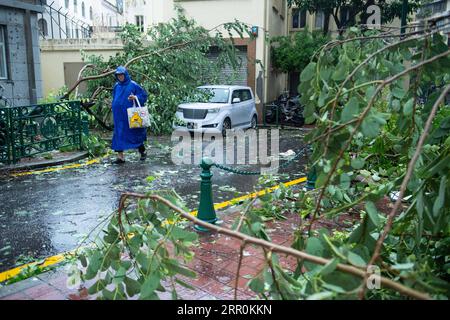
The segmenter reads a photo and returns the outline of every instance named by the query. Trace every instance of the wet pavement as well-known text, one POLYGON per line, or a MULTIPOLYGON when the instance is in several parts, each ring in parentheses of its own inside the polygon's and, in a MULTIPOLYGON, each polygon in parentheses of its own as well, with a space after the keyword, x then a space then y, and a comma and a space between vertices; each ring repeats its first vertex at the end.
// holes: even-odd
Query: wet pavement
MULTIPOLYGON (((103 219, 117 207, 120 194, 125 191, 146 192, 152 190, 173 189, 184 199, 189 209, 196 210, 198 205, 200 189, 200 169, 198 164, 188 165, 174 165, 171 159, 171 147, 170 136, 150 137, 148 144, 148 159, 143 163, 139 161, 137 154, 133 152, 127 153, 127 163, 123 165, 110 165, 114 157, 103 159, 101 163, 76 169, 71 169, 42 174, 19 177, 6 176, 0 177, 0 272, 24 263, 74 249, 83 238, 103 219), (149 176, 154 176, 156 180, 149 182, 145 179, 149 176)), ((219 203, 254 191, 258 181, 258 176, 243 176, 222 171, 214 167, 212 173, 214 202, 219 203)), ((280 131, 280 152, 300 149, 303 145, 304 132, 297 130, 280 131)), ((306 159, 300 159, 281 171, 276 177, 282 182, 293 180, 305 175, 303 165, 306 159)), ((253 171, 259 167, 238 165, 237 167, 253 171)))

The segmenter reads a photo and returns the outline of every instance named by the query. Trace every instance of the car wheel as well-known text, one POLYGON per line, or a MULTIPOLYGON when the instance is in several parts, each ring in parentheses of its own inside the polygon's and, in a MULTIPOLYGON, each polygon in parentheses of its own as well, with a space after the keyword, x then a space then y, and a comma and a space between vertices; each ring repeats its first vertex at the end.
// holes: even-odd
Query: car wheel
POLYGON ((228 118, 226 118, 223 123, 222 128, 222 135, 225 136, 226 136, 226 131, 231 129, 231 120, 228 118))
POLYGON ((252 129, 256 129, 257 127, 257 117, 258 116, 254 115, 251 122, 251 127, 252 129))

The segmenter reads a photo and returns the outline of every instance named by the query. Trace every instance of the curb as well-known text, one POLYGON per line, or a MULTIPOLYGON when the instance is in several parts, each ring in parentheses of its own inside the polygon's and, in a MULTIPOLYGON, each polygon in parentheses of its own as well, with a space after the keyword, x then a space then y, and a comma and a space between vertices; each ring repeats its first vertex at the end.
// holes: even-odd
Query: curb
POLYGON ((37 169, 41 168, 45 168, 53 166, 57 166, 78 161, 87 158, 90 154, 86 151, 78 152, 71 156, 56 160, 52 160, 41 162, 34 162, 34 163, 11 165, 3 167, 0 167, 0 173, 7 173, 13 171, 20 171, 37 169))

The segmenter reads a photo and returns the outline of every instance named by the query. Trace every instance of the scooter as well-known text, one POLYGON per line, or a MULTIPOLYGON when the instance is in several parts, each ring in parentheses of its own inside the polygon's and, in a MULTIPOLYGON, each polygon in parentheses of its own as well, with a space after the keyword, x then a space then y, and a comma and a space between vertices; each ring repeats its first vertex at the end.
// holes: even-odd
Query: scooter
POLYGON ((271 123, 292 124, 296 126, 302 126, 304 123, 303 111, 304 107, 300 105, 299 96, 291 97, 288 96, 284 93, 278 97, 278 99, 271 104, 266 107, 266 113, 265 115, 266 123, 271 123))

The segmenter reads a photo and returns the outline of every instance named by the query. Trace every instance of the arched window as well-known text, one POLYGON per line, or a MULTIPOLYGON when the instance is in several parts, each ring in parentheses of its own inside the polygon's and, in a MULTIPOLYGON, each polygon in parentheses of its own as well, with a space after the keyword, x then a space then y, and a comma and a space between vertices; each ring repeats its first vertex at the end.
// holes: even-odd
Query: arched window
POLYGON ((73 1, 74 5, 74 12, 77 13, 77 0, 75 0, 73 1))
POLYGON ((82 12, 82 16, 85 17, 85 6, 84 2, 82 2, 81 7, 82 12))
POLYGON ((44 37, 48 36, 48 30, 47 21, 44 19, 42 18, 38 20, 38 26, 40 33, 40 35, 44 37))
POLYGON ((93 20, 93 10, 92 6, 91 6, 89 11, 90 19, 91 20, 93 20))
POLYGON ((65 0, 65 8, 68 9, 69 7, 69 0, 65 0))

